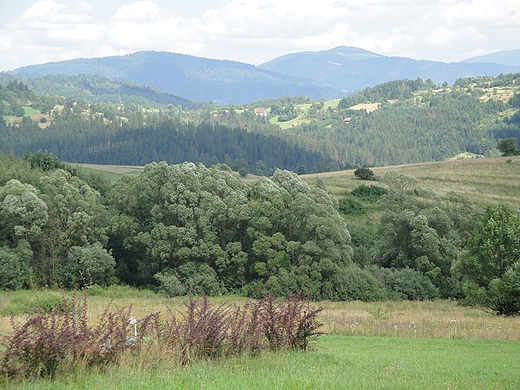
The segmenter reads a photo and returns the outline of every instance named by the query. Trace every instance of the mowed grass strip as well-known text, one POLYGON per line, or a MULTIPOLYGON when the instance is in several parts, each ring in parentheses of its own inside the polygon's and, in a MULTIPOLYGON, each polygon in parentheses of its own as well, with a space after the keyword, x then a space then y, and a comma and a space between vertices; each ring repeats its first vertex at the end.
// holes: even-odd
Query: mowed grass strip
POLYGON ((14 389, 216 389, 366 389, 520 389, 520 349, 517 342, 481 340, 414 339, 408 338, 376 337, 323 336, 313 352, 293 352, 267 353, 254 357, 238 357, 215 362, 200 362, 184 367, 142 365, 129 358, 119 367, 108 368, 104 371, 83 372, 53 381, 28 381, 12 385, 14 389))

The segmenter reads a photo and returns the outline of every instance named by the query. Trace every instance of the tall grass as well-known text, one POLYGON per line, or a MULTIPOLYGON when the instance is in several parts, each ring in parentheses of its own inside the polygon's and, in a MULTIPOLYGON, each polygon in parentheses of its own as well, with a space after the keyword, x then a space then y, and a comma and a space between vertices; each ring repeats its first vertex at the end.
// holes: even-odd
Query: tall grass
MULTIPOLYGON (((433 189, 438 195, 443 196, 451 192, 466 196, 471 201, 483 204, 491 204, 506 203, 516 208, 520 208, 520 156, 515 156, 504 158, 463 159, 459 160, 370 168, 376 175, 383 178, 386 173, 393 171, 418 179, 420 186, 433 189)), ((318 176, 322 178, 328 191, 337 196, 341 196, 362 184, 354 175, 354 170, 339 171, 302 176, 310 185, 314 185, 318 176)), ((382 183, 375 182, 368 184, 383 185, 382 183)))
POLYGON ((330 334, 357 336, 386 336, 422 338, 497 340, 520 341, 520 322, 517 317, 503 317, 475 308, 459 306, 455 301, 397 301, 395 302, 347 302, 321 303, 324 309, 320 318, 325 323, 323 330, 330 334))
MULTIPOLYGON (((179 364, 180 360, 156 343, 148 344, 148 348, 124 354, 116 364, 78 368, 66 373, 59 371, 55 379, 26 379, 8 382, 9 387, 15 389, 112 389, 129 388, 136 389, 157 388, 190 389, 208 388, 215 389, 382 389, 520 389, 520 322, 517 318, 500 317, 475 308, 463 307, 452 301, 393 301, 389 302, 320 302, 319 306, 323 308, 316 319, 325 325, 319 329, 329 334, 318 339, 313 352, 307 353, 261 350, 256 354, 238 355, 216 360, 189 359, 184 366, 179 364)), ((88 297, 87 323, 91 328, 100 325, 107 303, 116 311, 131 306, 131 314, 142 320, 150 313, 171 311, 185 313, 190 303, 188 298, 167 299, 147 291, 118 287, 99 291, 88 297)), ((214 309, 224 304, 242 307, 249 302, 242 298, 216 297, 209 300, 214 309)), ((0 308, 30 296, 28 292, 0 293, 0 308)), ((12 333, 8 314, 0 317, 0 333, 4 335, 12 333)), ((37 291, 37 300, 45 301, 56 293, 52 291, 37 291)), ((15 315, 15 321, 22 321, 28 318, 26 313, 15 315)))

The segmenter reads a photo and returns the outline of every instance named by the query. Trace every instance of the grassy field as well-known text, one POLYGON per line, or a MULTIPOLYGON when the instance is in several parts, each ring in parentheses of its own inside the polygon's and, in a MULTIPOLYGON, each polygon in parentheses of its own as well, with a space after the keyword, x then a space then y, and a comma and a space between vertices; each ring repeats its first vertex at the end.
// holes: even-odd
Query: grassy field
MULTIPOLYGON (((27 380, 7 383, 13 389, 163 389, 361 389, 520 389, 520 324, 517 318, 498 317, 474 308, 462 307, 451 301, 415 302, 322 302, 314 304, 324 308, 320 318, 328 335, 321 337, 310 352, 290 352, 264 353, 254 357, 242 356, 215 361, 200 361, 184 366, 141 356, 126 356, 119 365, 89 371, 79 370, 70 374, 60 375, 54 380, 27 380)), ((168 299, 147 291, 140 291, 124 287, 113 287, 107 290, 96 290, 97 295, 89 297, 89 321, 96 322, 110 300, 113 308, 131 305, 133 314, 138 318, 155 311, 164 311, 167 307, 181 311, 187 298, 168 299)), ((42 300, 60 293, 49 291, 27 292, 0 293, 0 309, 4 312, 11 307, 33 300, 42 300)), ((221 297, 211 299, 216 305, 225 302, 240 305, 246 302, 244 298, 221 297)), ((10 331, 9 316, 3 314, 0 318, 0 330, 3 335, 10 331)), ((15 318, 20 321, 27 317, 20 315, 15 318)))
MULTIPOLYGON (((443 196, 451 192, 466 196, 472 201, 485 204, 491 204, 506 203, 520 210, 520 156, 509 157, 457 159, 448 161, 411 164, 371 168, 377 177, 382 178, 387 172, 394 171, 418 179, 420 186, 433 189, 438 195, 443 196)), ((362 184, 375 185, 384 185, 380 182, 362 182, 354 176, 354 169, 341 171, 302 175, 301 178, 314 186, 318 177, 322 178, 328 191, 334 195, 341 196, 362 184)), ((141 172, 144 167, 85 164, 79 164, 83 169, 101 172, 111 180, 115 180, 124 174, 141 172)), ((253 175, 249 175, 243 180, 252 181, 259 177, 253 175)))
POLYGON ((132 361, 125 362, 121 367, 108 369, 104 372, 95 371, 75 374, 55 381, 29 381, 10 387, 14 389, 213 389, 339 389, 517 389, 520 385, 520 350, 517 344, 509 342, 463 340, 405 339, 397 338, 326 336, 321 339, 315 351, 304 353, 268 353, 253 358, 243 357, 233 358, 218 362, 199 362, 187 367, 143 367, 132 361))
MULTIPOLYGON (((439 162, 423 163, 371 168, 375 175, 381 178, 388 172, 393 171, 418 179, 420 186, 433 189, 438 195, 443 196, 451 192, 463 195, 475 202, 487 204, 506 203, 520 210, 520 155, 508 158, 501 157, 493 158, 484 158, 462 159, 439 162)), ((311 184, 315 184, 317 176, 322 178, 328 191, 335 195, 341 195, 352 190, 362 184, 368 184, 381 185, 377 182, 360 182, 354 175, 354 170, 341 171, 317 174, 303 175, 303 179, 311 184)))

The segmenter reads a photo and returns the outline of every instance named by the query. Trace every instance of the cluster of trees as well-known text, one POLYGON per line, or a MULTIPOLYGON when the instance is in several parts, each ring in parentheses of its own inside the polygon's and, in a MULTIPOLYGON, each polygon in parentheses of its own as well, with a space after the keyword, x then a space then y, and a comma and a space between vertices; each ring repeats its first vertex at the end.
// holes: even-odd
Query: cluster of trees
POLYGON ((209 168, 191 163, 171 166, 163 162, 148 164, 142 174, 125 176, 104 197, 83 180, 58 166, 53 170, 52 158, 30 154, 24 162, 8 156, 2 156, 2 165, 13 167, 5 170, 0 182, 0 246, 1 250, 0 287, 4 289, 45 286, 80 287, 93 284, 106 285, 118 281, 139 286, 161 285, 172 295, 205 292, 209 294, 232 292, 258 297, 268 294, 281 295, 302 289, 316 299, 375 299, 385 294, 374 278, 353 264, 351 257, 350 236, 344 220, 337 210, 337 201, 323 189, 311 188, 292 172, 279 170, 270 178, 263 178, 250 186, 217 167, 209 168))
POLYGON ((352 106, 362 103, 370 103, 375 102, 386 103, 390 100, 407 100, 412 98, 414 92, 421 90, 430 90, 436 88, 435 83, 429 79, 424 81, 420 78, 413 80, 397 80, 377 85, 373 87, 369 87, 358 93, 347 97, 342 98, 339 104, 339 109, 346 109, 352 106))
POLYGON ((83 176, 49 154, 37 153, 22 160, 2 155, 0 182, 0 289, 10 289, 43 286, 81 287, 96 284, 122 283, 144 287, 160 288, 170 295, 231 293, 257 297, 268 295, 282 296, 295 291, 302 291, 317 300, 360 300, 453 298, 488 307, 502 314, 517 314, 520 309, 520 215, 506 205, 492 206, 483 211, 455 194, 442 200, 432 191, 420 187, 415 179, 392 173, 381 179, 387 186, 362 184, 349 195, 352 201, 339 201, 328 193, 320 181, 312 188, 291 171, 278 170, 271 176, 246 184, 217 165, 210 168, 192 163, 169 165, 165 162, 148 164, 140 175, 125 176, 112 185, 90 176, 83 176), (377 224, 347 224, 343 214, 360 215, 367 211, 358 207, 374 207, 381 216, 377 224))
POLYGON ((508 138, 500 141, 497 145, 497 149, 501 152, 503 156, 512 156, 520 154, 520 152, 517 147, 517 138, 515 137, 511 137, 513 138, 508 138))
MULTIPOLYGON (((65 170, 57 169, 37 176, 31 175, 19 179, 8 177, 16 175, 3 174, 0 190, 0 286, 4 289, 17 289, 25 287, 52 286, 62 285, 71 288, 95 281, 102 284, 110 283, 114 272, 115 260, 106 249, 108 238, 106 228, 107 211, 101 200, 100 193, 92 188, 87 183, 65 170)), ((3 168, 14 160, 5 157, 2 162, 3 168)), ((16 168, 23 167, 23 163, 17 161, 16 168)))

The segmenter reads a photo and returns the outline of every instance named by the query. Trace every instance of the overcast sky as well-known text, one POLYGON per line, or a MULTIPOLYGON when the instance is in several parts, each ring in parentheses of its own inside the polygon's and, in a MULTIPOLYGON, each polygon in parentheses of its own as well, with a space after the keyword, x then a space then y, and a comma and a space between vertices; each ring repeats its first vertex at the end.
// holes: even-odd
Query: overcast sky
POLYGON ((211 58, 233 60, 257 65, 287 53, 330 49, 339 46, 354 46, 385 55, 452 62, 498 51, 520 49, 520 0, 236 0, 141 0, 0 0, 0 71, 11 70, 21 66, 84 57, 100 57, 130 53, 143 50, 167 51, 211 58))

